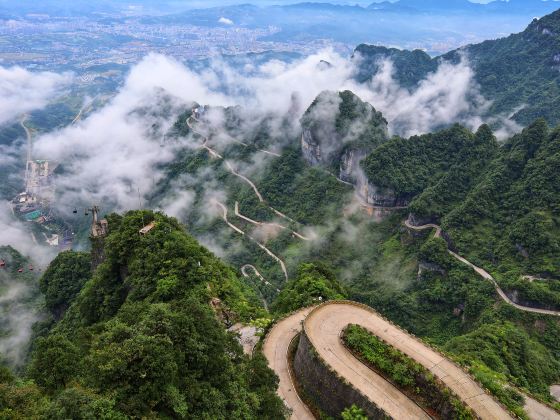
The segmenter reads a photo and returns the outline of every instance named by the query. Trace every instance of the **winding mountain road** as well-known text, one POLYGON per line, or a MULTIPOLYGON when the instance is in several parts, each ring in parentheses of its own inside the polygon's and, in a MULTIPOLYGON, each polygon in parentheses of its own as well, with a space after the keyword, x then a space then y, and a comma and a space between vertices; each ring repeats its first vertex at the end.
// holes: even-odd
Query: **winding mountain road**
POLYGON ((276 223, 262 222, 256 221, 240 213, 239 208, 239 204, 236 200, 235 205, 235 215, 240 218, 254 225, 259 226, 270 226, 278 229, 290 231, 292 235, 301 239, 305 241, 311 241, 312 239, 301 234, 293 230, 286 226, 276 223))
POLYGON ((274 288, 274 287, 271 283, 267 281, 257 269, 254 265, 247 264, 241 267, 241 271, 242 275, 246 278, 250 276, 247 272, 247 269, 251 269, 261 282, 267 286, 273 288, 279 293, 280 293, 280 289, 274 288))
MULTIPOLYGON (((536 308, 520 305, 512 301, 500 287, 494 277, 485 270, 471 263, 463 257, 448 249, 449 254, 459 261, 472 268, 478 275, 491 282, 501 299, 510 305, 522 311, 555 316, 560 316, 560 311, 556 311, 536 308)), ((442 230, 440 226, 433 224, 429 224, 417 226, 413 225, 408 218, 405 222, 406 227, 412 230, 419 231, 429 229, 436 229, 435 237, 442 237, 442 230)))
MULTIPOLYGON (((208 151, 213 158, 224 160, 227 168, 232 174, 241 179, 251 187, 260 202, 267 205, 270 210, 280 217, 293 223, 297 224, 299 223, 271 206, 267 204, 257 187, 250 179, 239 173, 236 170, 230 162, 224 159, 224 157, 214 150, 208 145, 208 137, 193 127, 193 121, 199 121, 195 118, 194 113, 185 121, 190 130, 195 134, 201 137, 203 140, 201 147, 208 151)), ((279 263, 287 281, 289 277, 284 261, 277 256, 264 245, 233 224, 228 219, 228 211, 225 205, 215 200, 213 200, 222 210, 223 218, 230 228, 242 235, 247 237, 255 243, 277 262, 279 263)), ((239 213, 239 206, 236 201, 235 215, 253 224, 260 225, 266 225, 262 222, 258 222, 244 216, 239 213)), ((292 230, 293 235, 303 240, 310 240, 310 239, 292 230)), ((277 154, 259 149, 261 151, 275 156, 279 156, 277 154)), ((279 224, 269 224, 274 225, 283 229, 289 229, 279 224)), ((244 145, 246 143, 238 142, 244 145)))
POLYGON ((230 222, 228 218, 228 210, 226 206, 222 203, 216 200, 212 200, 214 204, 218 206, 222 211, 222 217, 226 224, 232 229, 243 236, 248 238, 268 254, 272 258, 279 264, 285 277, 286 281, 288 280, 288 273, 284 261, 276 255, 264 245, 254 238, 230 222))
MULTIPOLYGON (((254 183, 248 178, 237 172, 233 167, 229 161, 225 161, 225 165, 231 173, 245 182, 254 190, 255 194, 260 202, 266 204, 270 210, 274 212, 277 215, 293 223, 299 223, 271 206, 267 204, 262 195, 254 183)), ((208 137, 194 128, 191 120, 198 121, 192 114, 187 120, 187 125, 191 131, 204 139, 201 147, 208 151, 213 158, 224 160, 224 157, 214 150, 208 145, 208 137)), ((265 152, 271 155, 280 157, 281 156, 275 153, 262 150, 259 151, 265 152)), ((237 142, 243 144, 245 143, 239 142, 237 142)))
POLYGON ((305 419, 309 411, 303 402, 293 395, 295 387, 288 368, 287 350, 291 341, 303 327, 313 347, 325 362, 350 384, 395 419, 425 419, 430 418, 419 406, 382 377, 362 363, 347 350, 341 339, 341 332, 350 324, 360 325, 424 366, 443 382, 468 406, 482 419, 511 419, 510 413, 484 391, 465 371, 419 340, 388 321, 368 307, 352 302, 327 302, 312 309, 307 308, 297 312, 276 324, 266 337, 263 350, 271 368, 280 376, 279 394, 293 411, 292 418, 305 419))
POLYGON ((263 346, 263 353, 267 359, 270 367, 279 376, 279 387, 277 393, 291 411, 291 419, 296 420, 312 420, 315 418, 307 406, 301 399, 297 393, 290 370, 288 359, 288 353, 290 344, 302 330, 302 322, 310 312, 312 308, 305 308, 276 323, 266 336, 263 346))

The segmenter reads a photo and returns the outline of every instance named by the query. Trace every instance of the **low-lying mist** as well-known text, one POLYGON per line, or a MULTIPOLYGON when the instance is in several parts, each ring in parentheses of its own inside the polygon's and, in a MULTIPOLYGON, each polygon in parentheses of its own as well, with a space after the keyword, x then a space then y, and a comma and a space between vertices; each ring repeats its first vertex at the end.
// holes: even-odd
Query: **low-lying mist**
MULTIPOLYGON (((480 93, 467 57, 457 64, 443 63, 413 90, 402 88, 395 80, 391 61, 383 61, 380 72, 361 85, 354 80, 356 62, 328 49, 290 63, 274 60, 252 67, 249 76, 217 59, 211 61, 208 68, 195 72, 174 59, 156 54, 149 55, 131 70, 123 86, 107 104, 75 124, 40 136, 35 140, 34 157, 59 162, 64 170, 57 176, 57 196, 55 206, 61 214, 70 215, 73 208, 99 204, 104 211, 123 211, 147 206, 149 197, 168 174, 165 169, 183 153, 199 153, 204 138, 191 132, 186 138, 170 141, 167 135, 180 114, 189 113, 194 102, 213 107, 203 123, 211 130, 212 145, 218 152, 227 150, 231 142, 248 142, 260 128, 268 133, 267 151, 254 151, 250 157, 231 157, 182 178, 171 179, 163 197, 159 197, 157 207, 184 220, 195 205, 205 207, 200 223, 202 227, 223 216, 210 203, 230 199, 220 177, 231 168, 257 182, 275 156, 287 144, 298 144, 299 120, 314 99, 323 91, 351 90, 384 114, 391 133, 406 136, 423 133, 457 122, 474 129, 484 121, 489 103, 480 93), (232 122, 231 113, 240 123, 232 129, 232 122), (224 107, 238 106, 228 110, 230 117, 226 118, 224 107)), ((72 79, 69 75, 35 74, 17 69, 0 68, 0 94, 8 99, 0 109, 0 125, 16 121, 25 112, 45 105, 72 79), (28 103, 26 107, 17 106, 21 102, 28 103)), ((37 316, 18 303, 28 295, 24 286, 6 278, 0 297, 0 303, 6 312, 7 329, 12 331, 0 345, 5 356, 16 362, 19 349, 28 341, 30 328, 37 316)), ((55 256, 55 251, 37 245, 25 224, 16 220, 7 206, 0 205, 0 245, 11 245, 41 265, 45 265, 55 256)), ((338 220, 327 220, 318 227, 307 227, 316 234, 334 232, 343 237, 360 230, 338 220)), ((198 237, 217 253, 224 256, 236 250, 230 243, 224 244, 218 236, 198 231, 198 237)), ((12 165, 15 157, 25 155, 25 141, 20 141, 18 150, 10 149, 9 157, 0 159, 0 165, 12 165)), ((303 255, 313 255, 313 248, 320 249, 323 242, 319 238, 305 245, 311 249, 303 255)), ((347 268, 350 277, 357 270, 356 266, 365 262, 347 268)), ((261 235, 269 234, 265 228, 261 228, 261 235)), ((516 125, 503 125, 515 131, 516 125)))

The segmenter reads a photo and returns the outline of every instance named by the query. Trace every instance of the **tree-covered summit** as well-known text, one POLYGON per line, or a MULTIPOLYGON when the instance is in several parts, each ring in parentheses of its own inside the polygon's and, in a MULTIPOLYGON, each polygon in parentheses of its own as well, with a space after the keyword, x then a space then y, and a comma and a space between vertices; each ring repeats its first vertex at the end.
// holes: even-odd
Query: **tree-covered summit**
MULTIPOLYGON (((69 307, 62 318, 36 339, 27 375, 35 382, 23 383, 6 374, 0 385, 0 413, 10 418, 108 418, 115 419, 135 417, 238 419, 283 418, 283 404, 275 394, 277 380, 260 355, 250 359, 244 355, 234 336, 226 331, 224 324, 259 317, 262 313, 255 295, 242 285, 234 271, 197 243, 176 220, 150 211, 134 211, 121 216, 115 214, 108 216, 110 233, 105 239, 105 261, 92 273, 76 296, 65 301, 69 307), (145 236, 138 233, 142 227, 153 222, 154 226, 145 236)), ((68 289, 68 293, 75 294, 75 269, 82 266, 81 255, 63 253, 53 263, 42 284, 49 295, 51 286, 68 289)), ((60 314, 57 300, 53 302, 56 314, 60 314)))
POLYGON ((303 131, 304 156, 308 162, 324 164, 329 167, 337 168, 343 155, 350 151, 354 151, 360 156, 371 151, 388 138, 388 124, 381 113, 377 111, 371 104, 363 101, 350 90, 339 92, 325 91, 318 95, 301 118, 301 124, 303 131))
POLYGON ((487 112, 491 116, 512 114, 512 119, 523 125, 527 125, 537 118, 545 118, 550 125, 560 124, 560 9, 550 14, 534 21, 522 32, 498 39, 485 41, 481 43, 468 45, 435 58, 419 50, 409 51, 360 44, 355 51, 360 57, 357 76, 359 81, 368 80, 378 71, 380 60, 388 58, 394 62, 394 77, 404 87, 413 88, 430 73, 434 72, 442 61, 456 62, 465 58, 475 71, 475 80, 479 84, 482 95, 493 102, 487 112))

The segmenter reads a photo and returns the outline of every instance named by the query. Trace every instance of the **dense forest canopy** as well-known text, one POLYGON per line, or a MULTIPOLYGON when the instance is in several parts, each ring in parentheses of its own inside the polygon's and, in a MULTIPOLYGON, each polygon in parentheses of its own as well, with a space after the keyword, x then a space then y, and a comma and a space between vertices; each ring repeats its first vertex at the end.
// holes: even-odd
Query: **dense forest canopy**
POLYGON ((253 293, 240 283, 235 273, 190 237, 176 221, 161 214, 136 210, 123 216, 109 216, 110 235, 105 239, 105 261, 91 274, 84 253, 63 253, 54 261, 41 282, 55 315, 61 315, 60 305, 69 307, 60 320, 36 339, 28 372, 31 382, 18 381, 4 371, 0 388, 0 409, 3 417, 100 418, 150 417, 157 416, 180 418, 283 418, 283 405, 275 394, 277 379, 262 356, 246 357, 234 337, 226 331, 220 319, 227 324, 260 316, 262 312, 253 293), (142 236, 137 231, 152 220, 157 225, 148 235, 142 236), (220 303, 210 308, 210 300, 220 303))
POLYGON ((489 128, 483 124, 475 134, 458 125, 435 133, 405 139, 395 138, 376 149, 362 163, 370 182, 379 187, 392 190, 398 195, 411 200, 409 209, 418 221, 441 223, 456 249, 486 267, 506 271, 516 268, 524 273, 554 278, 560 276, 560 246, 555 239, 558 233, 560 196, 558 173, 560 168, 559 139, 558 129, 551 131, 543 119, 539 119, 521 133, 514 136, 502 146, 498 145, 489 128))

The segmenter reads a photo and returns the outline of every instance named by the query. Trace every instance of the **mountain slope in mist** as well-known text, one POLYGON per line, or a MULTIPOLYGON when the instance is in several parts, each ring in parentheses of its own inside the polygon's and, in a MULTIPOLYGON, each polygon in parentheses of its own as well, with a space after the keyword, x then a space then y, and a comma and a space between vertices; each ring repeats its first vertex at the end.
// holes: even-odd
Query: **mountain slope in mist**
MULTIPOLYGON (((63 317, 35 341, 28 371, 35 384, 16 382, 4 373, 0 378, 1 413, 6 405, 14 417, 63 418, 110 418, 145 417, 257 419, 262 418, 283 418, 284 406, 275 393, 277 380, 262 356, 246 357, 234 337, 224 329, 241 320, 246 321, 265 315, 256 298, 238 279, 235 273, 187 234, 176 220, 148 211, 136 211, 120 216, 113 214, 108 217, 110 232, 102 245, 105 259, 86 282, 78 296, 65 300, 72 303, 63 317), (146 224, 154 221, 154 227, 144 237, 137 232, 146 224)), ((76 265, 67 263, 69 255, 61 254, 52 266, 55 271, 49 278, 73 278, 76 265)), ((61 292, 74 286, 68 282, 59 286, 61 292)), ((61 315, 57 305, 50 309, 61 315)))
POLYGON ((39 291, 37 268, 33 267, 33 263, 11 247, 0 246, 0 364, 7 364, 14 368, 20 368, 26 360, 33 326, 43 315, 43 308, 44 300, 39 291))
POLYGON ((552 125, 560 123, 560 10, 540 19, 536 19, 522 32, 508 37, 467 46, 432 59, 422 51, 404 51, 375 46, 365 45, 358 46, 355 51, 362 59, 357 77, 361 82, 371 78, 379 69, 379 61, 389 57, 394 63, 394 75, 399 82, 408 87, 414 87, 430 73, 435 71, 442 60, 457 62, 465 57, 474 68, 476 81, 480 86, 482 95, 493 101, 488 110, 489 115, 511 114, 514 120, 524 125, 528 124, 538 117, 543 117, 552 125))

